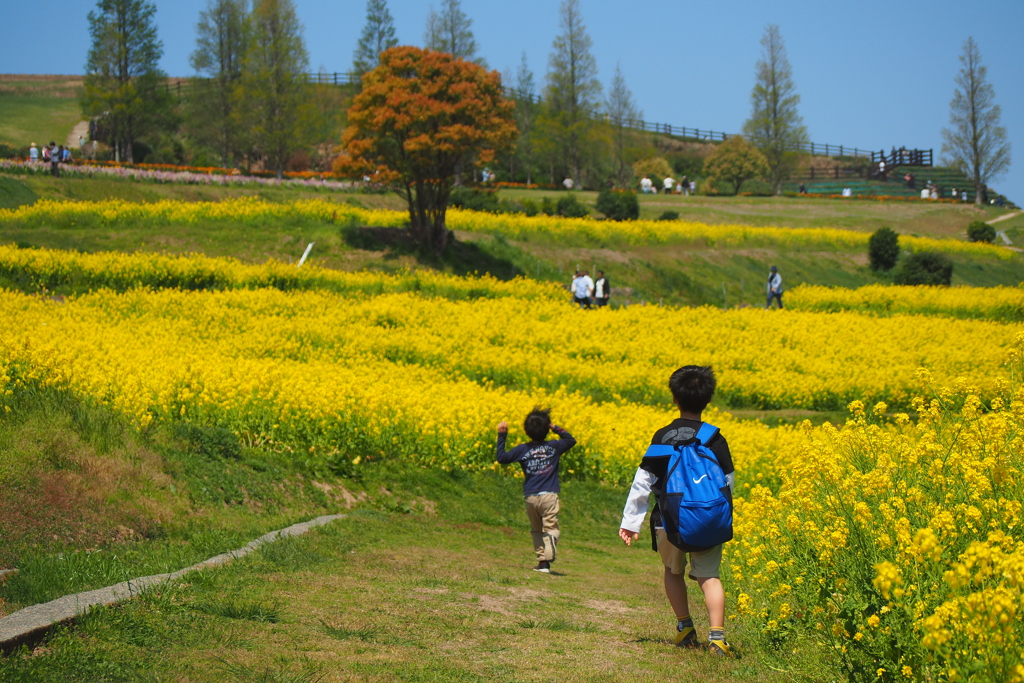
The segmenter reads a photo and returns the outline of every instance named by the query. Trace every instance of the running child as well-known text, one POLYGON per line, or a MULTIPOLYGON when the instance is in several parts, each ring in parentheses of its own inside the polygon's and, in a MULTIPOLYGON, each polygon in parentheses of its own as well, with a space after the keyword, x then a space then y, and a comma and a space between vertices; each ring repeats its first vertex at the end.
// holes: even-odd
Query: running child
POLYGON ((549 410, 533 409, 524 422, 524 430, 531 440, 506 452, 508 424, 504 420, 497 426, 497 462, 504 464, 519 463, 525 476, 523 487, 527 513, 530 522, 533 544, 538 563, 533 569, 539 572, 550 573, 550 564, 555 561, 560 533, 557 516, 559 509, 558 495, 560 491, 559 468, 561 456, 575 445, 576 441, 566 430, 551 424, 549 410), (555 440, 545 440, 550 430, 561 438, 555 440))

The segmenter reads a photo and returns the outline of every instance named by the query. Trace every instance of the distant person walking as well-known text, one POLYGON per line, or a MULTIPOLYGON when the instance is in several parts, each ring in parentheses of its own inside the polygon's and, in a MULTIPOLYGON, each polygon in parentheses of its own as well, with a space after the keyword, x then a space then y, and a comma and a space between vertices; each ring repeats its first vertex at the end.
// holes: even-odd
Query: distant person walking
POLYGON ((36 143, 32 142, 30 146, 29 153, 29 157, 30 161, 35 162, 39 160, 39 151, 37 147, 36 148, 36 143))
POLYGON ((667 177, 663 179, 664 194, 671 194, 676 181, 671 177, 667 177))
POLYGON ((594 293, 595 302, 598 307, 602 307, 607 306, 610 296, 610 284, 605 275, 603 270, 597 270, 598 278, 595 282, 594 293))
POLYGON ((681 192, 684 196, 688 196, 690 193, 690 185, 688 177, 685 174, 680 181, 679 185, 681 192))
POLYGON ((594 283, 585 270, 581 270, 573 281, 572 285, 575 303, 577 303, 581 309, 591 309, 590 297, 594 294, 594 283))
POLYGON ((782 279, 777 270, 777 267, 773 265, 770 269, 770 272, 766 286, 767 296, 766 309, 770 309, 773 298, 777 300, 779 309, 783 308, 782 296, 783 292, 782 285, 782 279))
POLYGON ((51 166, 51 173, 54 177, 58 177, 60 174, 59 166, 60 160, 60 152, 55 142, 51 141, 49 151, 49 159, 51 166))
POLYGON ((653 183, 649 177, 645 175, 641 180, 640 184, 642 192, 645 194, 651 193, 653 189, 653 183))

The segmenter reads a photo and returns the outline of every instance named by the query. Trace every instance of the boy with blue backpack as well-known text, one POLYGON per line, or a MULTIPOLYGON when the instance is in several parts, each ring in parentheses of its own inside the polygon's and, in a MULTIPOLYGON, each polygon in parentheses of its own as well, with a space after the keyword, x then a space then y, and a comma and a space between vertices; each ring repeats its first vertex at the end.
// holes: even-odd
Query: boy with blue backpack
POLYGON ((649 505, 649 495, 654 492, 656 501, 650 520, 653 550, 659 552, 664 565, 664 583, 666 594, 678 620, 674 644, 680 647, 700 647, 689 609, 684 573, 689 562, 689 576, 698 583, 704 595, 710 624, 708 648, 715 655, 730 656, 731 650, 725 638, 725 595, 719 576, 723 542, 732 539, 732 492, 734 485, 734 470, 728 444, 717 428, 702 421, 701 415, 715 393, 716 381, 711 367, 689 365, 676 370, 668 382, 680 417, 655 433, 635 476, 623 513, 619 536, 628 545, 637 540, 649 505))

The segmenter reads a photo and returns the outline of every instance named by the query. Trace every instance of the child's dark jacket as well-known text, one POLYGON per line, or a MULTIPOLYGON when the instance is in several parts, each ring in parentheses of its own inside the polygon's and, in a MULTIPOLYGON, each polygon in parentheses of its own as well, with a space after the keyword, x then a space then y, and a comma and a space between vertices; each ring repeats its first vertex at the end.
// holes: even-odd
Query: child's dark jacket
POLYGON ((497 461, 502 464, 519 463, 524 473, 524 496, 535 495, 542 492, 560 493, 559 469, 560 457, 575 445, 576 441, 569 432, 553 425, 552 429, 560 438, 556 440, 523 443, 506 452, 506 433, 499 432, 497 442, 497 461))

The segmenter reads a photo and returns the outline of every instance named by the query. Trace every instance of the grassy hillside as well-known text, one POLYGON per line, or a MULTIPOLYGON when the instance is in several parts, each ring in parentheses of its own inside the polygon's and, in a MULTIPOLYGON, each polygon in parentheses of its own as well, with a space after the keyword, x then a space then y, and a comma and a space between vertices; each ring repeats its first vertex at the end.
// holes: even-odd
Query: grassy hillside
MULTIPOLYGON (((766 648, 756 627, 730 622, 730 639, 744 656, 732 662, 670 647, 674 619, 662 593, 660 561, 644 542, 626 549, 615 535, 625 491, 578 481, 565 482, 562 497, 562 540, 552 576, 534 574, 531 542, 518 480, 498 475, 411 469, 389 462, 363 468, 358 478, 343 480, 324 472, 303 477, 270 451, 233 447, 213 432, 158 431, 143 437, 126 432, 114 417, 50 396, 3 425, 0 441, 19 444, 5 454, 4 489, 42 489, 56 482, 81 481, 57 516, 34 517, 34 527, 4 548, 4 565, 18 564, 22 572, 0 587, 0 614, 30 603, 148 573, 169 570, 243 544, 259 533, 316 514, 344 512, 350 517, 300 539, 282 541, 226 568, 197 573, 119 607, 102 609, 49 637, 41 647, 0 658, 0 679, 10 683, 75 680, 332 681, 421 681, 552 680, 638 680, 688 674, 701 680, 808 681, 827 658, 815 643, 802 644, 797 658, 766 648), (44 429, 43 412, 56 419, 44 429)), ((701 634, 708 630, 701 602, 695 598, 691 608, 701 634)), ((10 514, 0 519, 9 533, 10 514)))
POLYGON ((32 141, 41 146, 51 141, 64 144, 74 125, 83 119, 78 101, 82 86, 81 77, 65 76, 31 76, 2 75, 0 79, 0 142, 6 142, 18 148, 27 148, 32 141))
MULTIPOLYGON (((271 259, 296 263, 308 242, 316 242, 310 258, 321 266, 349 271, 364 269, 391 272, 409 268, 435 268, 457 274, 486 271, 504 280, 520 276, 567 284, 576 268, 603 269, 616 286, 615 304, 647 302, 672 304, 761 305, 763 281, 770 265, 778 265, 789 288, 805 283, 851 287, 892 281, 868 269, 866 250, 716 246, 707 244, 602 246, 550 236, 538 236, 527 241, 480 233, 456 233, 457 242, 442 260, 422 259, 401 229, 337 225, 332 222, 293 222, 148 225, 21 224, 7 221, 0 225, 0 242, 23 246, 98 251, 201 253, 213 256, 232 256, 253 264, 271 259)), ((777 224, 818 224, 826 220, 858 225, 882 221, 882 216, 903 233, 947 236, 985 212, 969 206, 856 202, 834 200, 661 198, 694 220, 731 222, 753 219, 742 211, 757 211, 777 224), (915 224, 933 229, 910 233, 915 224)), ((0 202, 11 204, 30 202, 36 197, 83 200, 110 197, 143 202, 170 199, 215 201, 238 196, 258 196, 274 203, 303 198, 326 198, 368 208, 401 209, 401 200, 394 195, 329 192, 290 188, 237 188, 130 182, 123 180, 0 176, 0 202)), ((1022 256, 1009 259, 955 255, 954 284, 975 286, 1016 285, 1022 281, 1022 256)))

